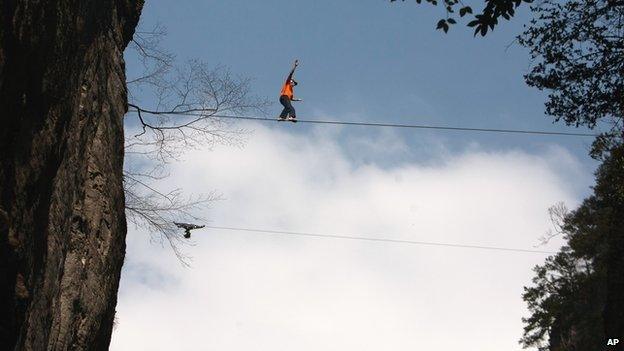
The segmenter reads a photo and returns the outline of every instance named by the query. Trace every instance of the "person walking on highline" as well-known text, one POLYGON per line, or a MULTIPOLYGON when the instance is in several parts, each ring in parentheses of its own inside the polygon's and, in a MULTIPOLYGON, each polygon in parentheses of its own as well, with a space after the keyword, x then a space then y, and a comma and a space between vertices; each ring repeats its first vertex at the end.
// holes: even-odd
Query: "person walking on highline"
POLYGON ((279 117, 279 121, 288 120, 296 123, 296 113, 290 101, 301 101, 303 100, 294 98, 294 93, 293 89, 298 83, 293 79, 293 75, 298 65, 298 60, 295 60, 294 65, 287 78, 281 90, 280 95, 279 101, 284 107, 279 117))

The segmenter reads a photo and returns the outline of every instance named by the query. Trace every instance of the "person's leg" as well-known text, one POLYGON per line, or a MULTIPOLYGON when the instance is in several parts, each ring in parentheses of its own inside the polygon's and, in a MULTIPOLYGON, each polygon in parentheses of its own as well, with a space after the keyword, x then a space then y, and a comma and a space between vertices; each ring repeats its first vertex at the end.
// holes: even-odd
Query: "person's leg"
POLYGON ((289 114, 290 118, 295 119, 296 119, 296 113, 294 108, 291 103, 290 99, 287 98, 288 114, 289 114))
POLYGON ((279 117, 281 119, 286 119, 290 111, 289 107, 289 105, 291 109, 292 107, 289 100, 287 96, 283 95, 281 95, 279 100, 280 102, 284 107, 279 117))

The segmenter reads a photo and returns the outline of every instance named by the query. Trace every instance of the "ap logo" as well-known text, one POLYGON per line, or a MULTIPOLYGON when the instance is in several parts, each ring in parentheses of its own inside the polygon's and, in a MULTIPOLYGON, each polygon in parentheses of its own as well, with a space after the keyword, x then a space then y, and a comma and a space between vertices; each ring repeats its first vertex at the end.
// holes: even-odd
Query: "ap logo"
POLYGON ((607 344, 609 346, 615 346, 619 343, 619 339, 615 338, 617 339, 608 339, 607 344))

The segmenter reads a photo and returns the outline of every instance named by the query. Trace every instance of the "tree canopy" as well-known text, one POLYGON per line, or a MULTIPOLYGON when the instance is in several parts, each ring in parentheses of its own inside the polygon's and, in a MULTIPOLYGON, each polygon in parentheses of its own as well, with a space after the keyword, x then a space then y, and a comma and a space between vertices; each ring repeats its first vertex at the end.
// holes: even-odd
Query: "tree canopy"
POLYGON ((624 236, 624 147, 619 147, 612 151, 596 172, 596 184, 593 195, 587 198, 578 209, 563 216, 560 231, 568 242, 557 255, 549 257, 544 264, 535 268, 534 285, 525 289, 523 298, 527 303, 531 315, 524 319, 525 325, 524 335, 520 342, 526 347, 538 347, 539 351, 556 350, 586 350, 597 349, 598 345, 605 345, 605 338, 615 337, 622 326, 622 298, 616 298, 621 292, 621 275, 624 268, 621 243, 624 236))
POLYGON ((624 125, 622 119, 624 115, 624 0, 569 0, 565 1, 545 0, 531 7, 534 17, 526 31, 518 38, 521 45, 529 48, 534 65, 525 77, 527 84, 549 92, 545 113, 554 117, 555 121, 563 120, 567 125, 586 126, 593 129, 600 123, 608 129, 594 144, 592 155, 597 157, 622 141, 624 125))

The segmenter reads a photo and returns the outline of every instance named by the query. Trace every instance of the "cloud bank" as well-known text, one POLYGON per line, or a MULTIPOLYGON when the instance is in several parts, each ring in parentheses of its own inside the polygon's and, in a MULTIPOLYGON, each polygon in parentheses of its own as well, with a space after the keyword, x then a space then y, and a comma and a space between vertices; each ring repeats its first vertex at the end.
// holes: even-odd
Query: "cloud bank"
MULTIPOLYGON (((206 229, 194 232, 194 245, 185 249, 194 258, 191 268, 183 268, 168 249, 149 244, 148 234, 131 228, 128 234, 128 252, 123 274, 111 350, 358 350, 448 350, 483 351, 518 350, 525 307, 521 300, 522 286, 530 283, 532 266, 543 261, 545 255, 536 254, 264 234, 206 229)), ((516 150, 484 151, 475 146, 460 155, 440 151, 434 162, 382 162, 410 150, 401 138, 385 131, 369 141, 319 129, 309 134, 290 133, 287 128, 270 129, 250 123, 255 131, 244 148, 218 147, 211 151, 198 149, 187 154, 185 161, 174 165, 168 183, 181 185, 187 193, 206 193, 216 189, 225 197, 204 214, 213 225, 493 246, 531 248, 550 226, 546 209, 560 200, 573 207, 579 197, 572 189, 581 172, 578 162, 564 150, 547 146, 539 156, 516 150), (363 153, 372 155, 365 160, 354 156, 363 153)), ((556 250, 558 242, 554 242, 540 250, 556 250)))

